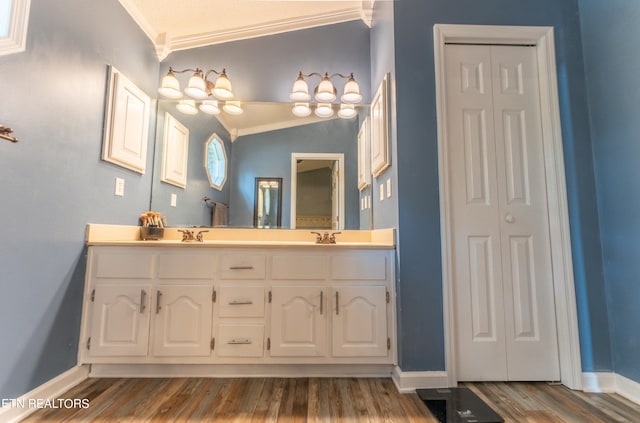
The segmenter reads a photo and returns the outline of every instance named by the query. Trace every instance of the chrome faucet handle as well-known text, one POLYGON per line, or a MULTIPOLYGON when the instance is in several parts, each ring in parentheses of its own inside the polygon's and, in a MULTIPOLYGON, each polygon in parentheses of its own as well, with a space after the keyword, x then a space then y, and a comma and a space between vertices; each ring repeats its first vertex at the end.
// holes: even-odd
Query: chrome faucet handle
POLYGON ((312 231, 309 233, 317 235, 316 236, 316 243, 322 243, 323 239, 321 233, 312 231))
POLYGON ((329 238, 329 243, 334 244, 336 243, 336 240, 335 235, 341 234, 342 233, 340 230, 339 232, 335 232, 331 233, 330 237, 329 238))
POLYGON ((203 242, 204 238, 202 233, 209 232, 209 230, 202 230, 198 232, 196 236, 196 240, 199 242, 203 242))

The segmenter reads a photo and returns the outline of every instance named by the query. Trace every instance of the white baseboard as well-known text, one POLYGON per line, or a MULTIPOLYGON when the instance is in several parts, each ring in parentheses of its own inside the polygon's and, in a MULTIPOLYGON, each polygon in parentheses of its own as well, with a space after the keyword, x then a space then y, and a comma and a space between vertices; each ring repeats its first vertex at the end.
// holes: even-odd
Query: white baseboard
POLYGON ((242 365, 220 364, 216 365, 202 364, 92 364, 90 373, 90 377, 224 377, 228 378, 233 377, 387 377, 391 377, 393 365, 367 365, 323 364, 319 365, 305 364, 296 365, 292 364, 281 365, 277 364, 258 364, 242 365))
POLYGON ((25 418, 39 408, 33 405, 35 401, 39 401, 55 399, 65 392, 87 379, 89 372, 88 366, 76 366, 39 386, 18 398, 11 401, 12 403, 0 409, 0 421, 8 423, 15 423, 25 418))
POLYGON ((611 372, 591 372, 591 373, 582 373, 583 389, 586 392, 616 393, 630 400, 637 404, 640 404, 640 383, 636 382, 621 375, 611 372))
POLYGON ((416 389, 427 388, 442 388, 449 387, 448 377, 446 371, 409 371, 405 372, 400 369, 401 368, 397 366, 393 369, 392 378, 400 393, 406 393, 415 392, 416 389))

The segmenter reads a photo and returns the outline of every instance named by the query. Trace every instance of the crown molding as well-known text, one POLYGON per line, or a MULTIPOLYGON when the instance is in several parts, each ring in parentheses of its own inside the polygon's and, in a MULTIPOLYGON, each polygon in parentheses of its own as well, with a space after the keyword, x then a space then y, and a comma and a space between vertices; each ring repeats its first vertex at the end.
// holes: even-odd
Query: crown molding
POLYGON ((288 19, 233 29, 225 31, 215 31, 192 35, 172 38, 169 43, 170 51, 175 51, 228 42, 271 35, 303 29, 344 22, 362 19, 361 8, 352 8, 330 13, 325 13, 293 19, 288 19))

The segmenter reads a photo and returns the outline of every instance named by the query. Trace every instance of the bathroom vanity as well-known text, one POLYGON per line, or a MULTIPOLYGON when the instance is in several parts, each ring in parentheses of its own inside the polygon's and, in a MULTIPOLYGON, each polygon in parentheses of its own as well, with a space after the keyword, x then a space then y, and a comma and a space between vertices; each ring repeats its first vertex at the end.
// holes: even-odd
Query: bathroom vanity
POLYGON ((162 241, 140 241, 135 227, 89 225, 87 233, 88 255, 79 354, 79 364, 92 364, 92 372, 97 375, 185 374, 196 371, 201 375, 234 374, 279 374, 307 374, 309 369, 319 373, 318 365, 356 370, 360 364, 366 373, 385 374, 396 362, 395 256, 393 231, 343 231, 332 245, 316 244, 314 235, 301 230, 210 229, 203 242, 183 242, 176 231, 168 228, 162 241))

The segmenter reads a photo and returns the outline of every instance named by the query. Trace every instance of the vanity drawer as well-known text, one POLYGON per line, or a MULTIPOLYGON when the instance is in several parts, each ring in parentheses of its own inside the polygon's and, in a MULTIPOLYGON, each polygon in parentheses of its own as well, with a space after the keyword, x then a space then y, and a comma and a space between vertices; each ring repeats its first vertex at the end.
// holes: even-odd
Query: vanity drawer
POLYGON ((221 270, 220 275, 221 279, 264 279, 266 275, 266 257, 262 254, 231 254, 227 255, 222 255, 220 264, 221 270))
POLYGON ((274 255, 272 258, 272 268, 271 277, 275 280, 321 280, 326 278, 328 272, 327 257, 324 255, 302 255, 285 254, 281 255, 274 255))
POLYGON ((153 270, 153 255, 150 253, 131 252, 123 253, 100 252, 95 255, 96 261, 96 278, 115 278, 138 279, 148 279, 152 278, 153 270))
POLYGON ((335 280, 386 280, 387 276, 387 257, 385 253, 372 251, 368 252, 356 252, 349 254, 331 256, 331 278, 335 280))
POLYGON ((265 299, 264 294, 265 290, 263 286, 233 286, 221 285, 219 291, 219 310, 218 317, 263 317, 265 309, 265 299))
POLYGON ((216 268, 216 263, 215 256, 207 254, 160 254, 158 258, 158 278, 163 279, 214 279, 216 268))
POLYGON ((215 349, 218 356, 225 357, 262 357, 264 348, 264 325, 260 324, 220 324, 218 327, 218 332, 215 349))

